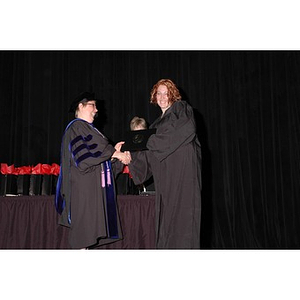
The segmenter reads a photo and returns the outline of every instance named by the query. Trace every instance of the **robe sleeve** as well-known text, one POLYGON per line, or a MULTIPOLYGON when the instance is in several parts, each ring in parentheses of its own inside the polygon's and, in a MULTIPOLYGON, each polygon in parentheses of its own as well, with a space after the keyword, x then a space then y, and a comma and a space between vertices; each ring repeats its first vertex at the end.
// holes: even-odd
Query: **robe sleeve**
POLYGON ((193 108, 184 101, 179 101, 174 103, 171 110, 167 124, 163 126, 158 130, 156 134, 152 135, 149 139, 147 143, 147 148, 152 151, 153 155, 160 161, 162 161, 175 151, 181 146, 189 143, 195 139, 196 135, 196 130, 193 112, 193 108))
POLYGON ((131 153, 132 159, 131 163, 128 165, 131 176, 135 185, 143 184, 146 181, 152 176, 151 166, 148 160, 149 151, 145 150, 146 151, 139 151, 133 152, 131 153))
POLYGON ((112 162, 112 169, 115 177, 120 173, 122 172, 124 168, 124 164, 117 159, 114 159, 112 162))
POLYGON ((69 129, 70 131, 70 141, 68 147, 75 164, 81 172, 87 172, 91 171, 94 166, 98 165, 103 162, 110 159, 112 155, 115 151, 114 147, 108 142, 107 138, 100 134, 97 130, 87 123, 78 121, 74 123, 69 129))

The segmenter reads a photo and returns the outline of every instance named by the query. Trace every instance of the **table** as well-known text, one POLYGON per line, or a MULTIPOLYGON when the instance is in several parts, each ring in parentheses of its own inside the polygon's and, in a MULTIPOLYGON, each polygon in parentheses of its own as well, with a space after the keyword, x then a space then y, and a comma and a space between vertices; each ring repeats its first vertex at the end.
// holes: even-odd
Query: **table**
MULTIPOLYGON (((68 228, 58 224, 58 215, 54 206, 54 195, 50 196, 30 196, 0 197, 0 249, 70 249, 68 242, 68 228)), ((155 195, 118 195, 118 203, 124 239, 107 245, 103 245, 100 249, 155 249, 155 229, 154 225, 155 215, 155 195)))

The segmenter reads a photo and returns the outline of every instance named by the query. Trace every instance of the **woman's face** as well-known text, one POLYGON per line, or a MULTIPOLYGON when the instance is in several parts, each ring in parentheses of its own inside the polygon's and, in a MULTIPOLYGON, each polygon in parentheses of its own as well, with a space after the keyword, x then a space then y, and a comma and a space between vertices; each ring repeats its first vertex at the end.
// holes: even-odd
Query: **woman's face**
POLYGON ((98 111, 96 106, 96 102, 93 100, 91 100, 87 102, 86 104, 87 105, 79 104, 79 110, 78 117, 85 120, 86 121, 90 123, 93 123, 95 116, 98 111))
POLYGON ((156 97, 158 106, 164 111, 165 110, 168 108, 169 108, 170 104, 168 96, 168 90, 166 86, 164 85, 159 85, 157 89, 157 92, 156 97))

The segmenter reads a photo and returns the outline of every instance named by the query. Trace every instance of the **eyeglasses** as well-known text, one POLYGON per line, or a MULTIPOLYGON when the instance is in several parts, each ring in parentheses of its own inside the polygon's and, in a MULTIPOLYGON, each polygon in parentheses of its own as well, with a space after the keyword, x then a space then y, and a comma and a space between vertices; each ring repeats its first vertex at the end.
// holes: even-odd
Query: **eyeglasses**
POLYGON ((92 108, 96 108, 96 104, 94 103, 88 103, 86 104, 94 107, 92 108))

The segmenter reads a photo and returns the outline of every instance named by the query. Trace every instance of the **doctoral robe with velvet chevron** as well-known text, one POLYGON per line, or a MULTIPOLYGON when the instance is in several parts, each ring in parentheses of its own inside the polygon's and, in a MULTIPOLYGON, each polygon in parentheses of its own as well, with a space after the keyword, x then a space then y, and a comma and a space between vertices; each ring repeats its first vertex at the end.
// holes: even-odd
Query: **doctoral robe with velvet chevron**
POLYGON ((106 137, 101 133, 91 124, 81 119, 75 119, 67 126, 62 140, 61 153, 61 166, 58 181, 55 202, 56 209, 59 213, 59 224, 69 227, 69 239, 70 247, 76 249, 90 247, 90 248, 120 240, 122 236, 115 191, 111 157, 115 150, 106 137))

